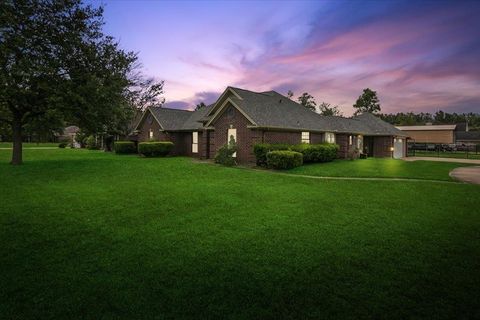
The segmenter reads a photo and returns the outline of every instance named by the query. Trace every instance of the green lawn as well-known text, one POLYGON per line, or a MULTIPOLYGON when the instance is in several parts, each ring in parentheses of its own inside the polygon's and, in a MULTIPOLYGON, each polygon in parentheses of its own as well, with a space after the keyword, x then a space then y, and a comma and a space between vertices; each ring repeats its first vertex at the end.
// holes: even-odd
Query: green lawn
POLYGON ((462 166, 468 166, 468 164, 440 162, 420 161, 409 162, 401 160, 391 159, 370 158, 366 159, 361 159, 353 161, 345 160, 338 160, 328 163, 307 164, 289 171, 291 173, 305 175, 332 177, 362 177, 385 178, 405 178, 435 180, 452 180, 448 174, 454 168, 462 166))
MULTIPOLYGON (((415 318, 442 319, 477 318, 480 314, 480 215, 480 186, 420 181, 347 181, 310 179, 197 163, 187 158, 142 159, 135 156, 117 156, 98 151, 55 149, 53 150, 25 150, 25 165, 18 167, 8 165, 10 150, 0 150, 0 316, 6 319, 194 319, 215 318, 224 319, 415 318)), ((423 171, 413 166, 403 170, 413 176, 423 171)), ((354 166, 363 164, 359 161, 344 163, 354 166)), ((438 179, 446 178, 440 169, 438 179)))
MULTIPOLYGON (((23 148, 36 148, 47 147, 49 148, 54 147, 58 147, 59 143, 25 143, 25 142, 21 145, 23 145, 23 148)), ((10 142, 0 142, 0 148, 12 148, 13 144, 10 142)))

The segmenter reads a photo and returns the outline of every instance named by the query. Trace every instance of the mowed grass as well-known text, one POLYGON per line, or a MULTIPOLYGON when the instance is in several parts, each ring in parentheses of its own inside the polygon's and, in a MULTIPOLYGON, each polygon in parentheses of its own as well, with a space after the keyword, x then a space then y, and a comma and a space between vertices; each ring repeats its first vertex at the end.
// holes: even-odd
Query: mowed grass
POLYGON ((421 318, 435 319, 474 318, 479 316, 480 258, 480 187, 466 184, 398 181, 342 181, 310 179, 197 163, 187 158, 144 159, 133 156, 117 156, 96 150, 25 150, 25 165, 18 167, 8 165, 10 150, 0 151, 0 315, 7 319, 193 319, 216 318, 220 319, 421 318))
MULTIPOLYGON (((23 148, 37 148, 48 147, 46 148, 58 147, 59 143, 41 143, 29 142, 25 142, 22 144, 23 148)), ((13 146, 14 145, 10 142, 0 142, 0 148, 12 148, 13 146)))
POLYGON ((395 159, 369 158, 367 159, 361 159, 353 161, 345 160, 338 160, 327 163, 307 164, 289 171, 288 173, 316 176, 335 177, 360 177, 383 178, 398 178, 451 181, 452 179, 448 174, 453 168, 464 166, 471 166, 471 164, 425 161, 413 161, 411 162, 395 159))

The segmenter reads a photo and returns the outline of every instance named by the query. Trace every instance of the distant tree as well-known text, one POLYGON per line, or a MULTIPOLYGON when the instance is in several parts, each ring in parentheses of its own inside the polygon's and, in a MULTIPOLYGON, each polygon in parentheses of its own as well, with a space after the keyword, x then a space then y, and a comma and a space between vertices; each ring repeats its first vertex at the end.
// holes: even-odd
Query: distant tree
POLYGON ((323 102, 319 105, 318 110, 319 108, 319 114, 326 116, 343 116, 342 112, 340 111, 339 106, 333 106, 329 103, 323 102))
POLYGON ((291 99, 292 99, 292 98, 294 94, 292 90, 288 90, 287 95, 288 98, 291 99))
POLYGON ((362 95, 360 95, 356 102, 353 106, 356 110, 354 114, 355 115, 368 112, 369 113, 375 114, 380 112, 381 110, 380 104, 377 95, 376 91, 374 91, 368 88, 366 88, 365 90, 364 88, 362 95))
POLYGON ((195 110, 199 110, 207 106, 206 105, 204 102, 199 102, 201 103, 197 104, 195 110))
POLYGON ((309 94, 306 92, 299 97, 298 97, 297 101, 302 105, 307 108, 313 111, 317 110, 316 109, 316 103, 314 97, 309 94))

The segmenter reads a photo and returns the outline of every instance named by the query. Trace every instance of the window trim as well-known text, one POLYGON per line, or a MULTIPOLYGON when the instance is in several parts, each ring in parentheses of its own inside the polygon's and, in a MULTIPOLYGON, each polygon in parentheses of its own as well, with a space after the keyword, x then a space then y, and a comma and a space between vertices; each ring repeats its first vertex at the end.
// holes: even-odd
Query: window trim
POLYGON ((192 134, 192 153, 198 153, 198 133, 197 131, 193 131, 192 134))
POLYGON ((152 129, 149 129, 149 139, 153 139, 154 137, 154 133, 152 129))
POLYGON ((301 143, 311 144, 310 143, 310 132, 301 132, 301 143), (307 138, 303 137, 306 136, 307 136, 307 138))

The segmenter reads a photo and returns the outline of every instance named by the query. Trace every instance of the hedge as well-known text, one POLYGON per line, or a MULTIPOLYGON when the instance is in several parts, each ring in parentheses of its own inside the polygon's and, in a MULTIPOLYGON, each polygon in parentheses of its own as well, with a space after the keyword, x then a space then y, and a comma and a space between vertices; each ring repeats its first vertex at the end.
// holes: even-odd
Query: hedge
POLYGON ((337 158, 337 153, 340 147, 336 144, 324 143, 322 144, 301 144, 292 146, 291 150, 302 153, 303 155, 303 160, 305 163, 324 162, 328 162, 332 161, 337 158))
POLYGON ((280 151, 271 151, 267 153, 267 165, 269 168, 282 170, 287 169, 293 169, 291 168, 302 166, 303 162, 303 156, 300 152, 282 150, 280 151))
POLYGON ((254 151, 253 149, 256 159, 256 164, 259 166, 266 166, 267 162, 267 153, 271 151, 285 150, 289 150, 291 146, 292 145, 284 144, 274 144, 263 143, 259 144, 255 144, 254 147, 254 151))
POLYGON ((327 162, 332 161, 337 158, 337 154, 339 146, 335 144, 326 143, 320 144, 272 144, 263 143, 254 145, 254 153, 256 158, 256 162, 258 166, 263 166, 267 165, 267 158, 266 156, 268 152, 273 151, 288 150, 298 152, 303 154, 303 162, 307 163, 316 162, 327 162))
POLYGON ((67 144, 68 146, 67 142, 63 142, 59 143, 58 147, 61 148, 66 148, 67 144))
POLYGON ((130 141, 118 141, 114 142, 114 149, 115 153, 120 154, 132 154, 137 152, 135 145, 135 143, 130 141))
POLYGON ((138 148, 138 152, 142 155, 146 157, 153 157, 164 156, 168 155, 173 148, 174 144, 171 142, 165 141, 163 142, 145 142, 139 143, 138 148))

